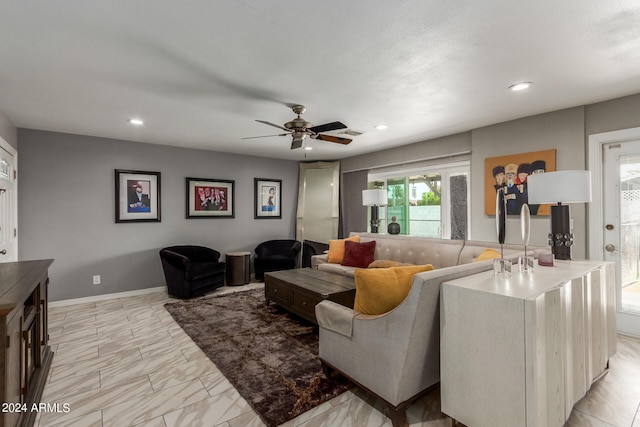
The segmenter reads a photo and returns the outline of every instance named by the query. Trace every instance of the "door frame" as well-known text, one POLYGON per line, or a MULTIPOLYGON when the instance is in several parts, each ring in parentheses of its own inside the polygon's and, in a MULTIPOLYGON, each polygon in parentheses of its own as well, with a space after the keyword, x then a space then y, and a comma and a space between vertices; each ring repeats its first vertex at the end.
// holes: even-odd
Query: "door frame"
MULTIPOLYGON (((603 155, 604 145, 611 143, 623 142, 640 139, 640 127, 633 128, 588 135, 588 165, 591 172, 592 196, 592 202, 587 205, 588 221, 588 259, 603 260, 602 252, 604 244, 604 233, 603 226, 604 222, 603 203, 604 198, 603 191, 603 155)), ((624 311, 619 307, 621 302, 617 301, 617 330, 621 333, 640 337, 640 316, 635 312, 624 311)), ((616 282, 616 294, 618 294, 618 286, 616 282)))
MULTIPOLYGON (((14 178, 11 178, 13 183, 12 199, 12 213, 14 221, 13 226, 17 232, 18 226, 18 188, 17 173, 14 178)), ((12 157, 13 167, 12 173, 17 170, 18 160, 18 151, 1 136, 0 137, 0 149, 12 157)), ((18 246, 18 239, 16 235, 12 244, 15 252, 13 259, 17 261, 19 259, 18 254, 19 247, 18 246)))

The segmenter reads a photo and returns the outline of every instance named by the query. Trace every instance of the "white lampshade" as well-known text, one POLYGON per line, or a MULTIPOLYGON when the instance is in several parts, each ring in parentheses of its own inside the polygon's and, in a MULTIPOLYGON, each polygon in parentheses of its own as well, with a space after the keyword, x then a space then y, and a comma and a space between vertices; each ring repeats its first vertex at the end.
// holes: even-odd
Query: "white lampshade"
POLYGON ((591 191, 591 175, 590 171, 582 170, 569 170, 565 171, 560 171, 529 175, 527 178, 528 200, 528 204, 561 203, 576 203, 591 202, 592 198, 591 191))
POLYGON ((370 189, 362 191, 363 206, 387 206, 387 194, 385 189, 370 189))

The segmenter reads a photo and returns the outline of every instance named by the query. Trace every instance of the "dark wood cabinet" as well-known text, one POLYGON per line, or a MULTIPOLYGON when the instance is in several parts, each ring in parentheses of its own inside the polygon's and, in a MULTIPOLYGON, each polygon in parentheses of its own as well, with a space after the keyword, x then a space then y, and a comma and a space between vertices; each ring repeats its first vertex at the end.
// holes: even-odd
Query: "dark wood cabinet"
POLYGON ((38 407, 53 355, 48 342, 48 269, 53 259, 4 263, 0 265, 0 405, 0 427, 11 426, 33 426, 38 411, 38 407))

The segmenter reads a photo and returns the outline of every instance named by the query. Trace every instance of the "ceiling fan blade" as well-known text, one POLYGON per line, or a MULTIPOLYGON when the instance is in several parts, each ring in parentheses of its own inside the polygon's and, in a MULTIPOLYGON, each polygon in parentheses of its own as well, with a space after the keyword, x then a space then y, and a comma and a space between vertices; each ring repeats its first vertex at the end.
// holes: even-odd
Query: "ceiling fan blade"
POLYGON ((319 134, 315 136, 315 139, 320 140, 338 143, 345 145, 349 144, 352 140, 350 139, 344 138, 328 135, 319 134))
POLYGON ((303 142, 304 139, 293 139, 291 146, 292 151, 294 149, 300 148, 302 146, 303 142))
POLYGON ((281 129, 286 131, 290 131, 290 130, 284 127, 267 121, 259 120, 255 120, 255 121, 281 129))
POLYGON ((308 128, 308 130, 314 133, 319 133, 324 132, 341 129, 347 128, 347 126, 342 123, 338 121, 334 122, 333 122, 308 128))
POLYGON ((268 135, 258 136, 250 137, 246 137, 240 138, 244 140, 247 139, 251 139, 262 138, 278 136, 284 136, 289 135, 287 132, 286 134, 282 134, 268 135))

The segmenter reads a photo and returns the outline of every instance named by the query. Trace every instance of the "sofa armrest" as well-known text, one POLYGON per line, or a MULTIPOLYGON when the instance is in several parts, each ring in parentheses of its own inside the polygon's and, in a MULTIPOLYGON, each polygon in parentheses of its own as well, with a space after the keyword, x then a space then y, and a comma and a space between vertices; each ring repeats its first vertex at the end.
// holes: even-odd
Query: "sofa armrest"
POLYGON ((319 264, 323 264, 328 262, 328 254, 321 254, 319 255, 313 255, 311 258, 311 267, 317 269, 319 264))
POLYGON ((319 327, 327 329, 348 337, 351 337, 353 329, 353 320, 359 313, 349 308, 325 299, 315 306, 316 317, 319 327))

